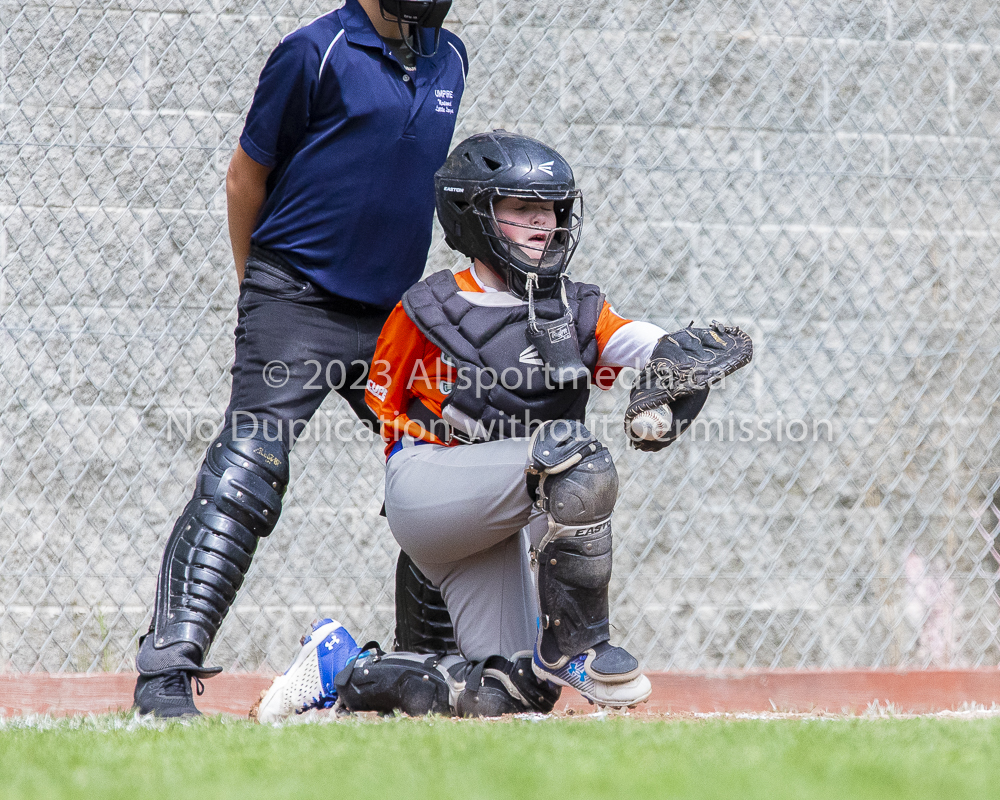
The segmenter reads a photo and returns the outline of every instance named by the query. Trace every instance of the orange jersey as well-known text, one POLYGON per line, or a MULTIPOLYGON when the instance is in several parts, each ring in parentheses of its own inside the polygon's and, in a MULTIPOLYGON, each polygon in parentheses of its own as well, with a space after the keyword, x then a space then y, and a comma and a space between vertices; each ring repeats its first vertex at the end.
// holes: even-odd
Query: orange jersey
MULTIPOLYGON (((442 361, 440 348, 430 342, 398 303, 388 318, 378 341, 366 389, 366 402, 381 422, 381 433, 387 444, 386 453, 405 435, 436 444, 456 445, 455 441, 445 442, 408 416, 406 411, 412 399, 417 398, 438 417, 447 393, 441 390, 442 384, 449 390, 456 380, 456 370, 442 361)), ((596 336, 599 357, 613 334, 631 321, 617 315, 605 300, 597 323, 596 336)), ((601 388, 610 388, 620 371, 619 367, 599 366, 592 375, 593 383, 601 388)), ((459 289, 468 292, 484 292, 470 268, 455 275, 459 289)))

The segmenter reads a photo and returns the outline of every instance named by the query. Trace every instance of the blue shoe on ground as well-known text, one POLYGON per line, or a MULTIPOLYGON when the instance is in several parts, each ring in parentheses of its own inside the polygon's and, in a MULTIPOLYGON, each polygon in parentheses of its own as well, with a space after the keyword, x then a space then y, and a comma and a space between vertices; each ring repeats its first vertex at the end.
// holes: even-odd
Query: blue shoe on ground
POLYGON ((284 674, 277 676, 268 690, 264 691, 250 712, 250 718, 262 723, 276 722, 311 709, 331 708, 338 699, 333 677, 361 652, 354 639, 337 620, 321 619, 313 623, 311 631, 301 639, 302 648, 284 674))

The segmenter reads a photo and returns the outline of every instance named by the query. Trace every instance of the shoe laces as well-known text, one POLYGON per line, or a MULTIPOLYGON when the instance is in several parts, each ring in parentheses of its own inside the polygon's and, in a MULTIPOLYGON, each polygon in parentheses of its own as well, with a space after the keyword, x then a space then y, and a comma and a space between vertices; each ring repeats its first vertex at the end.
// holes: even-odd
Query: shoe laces
POLYGON ((204 684, 199 677, 186 672, 182 670, 167 673, 163 677, 162 690, 164 695, 171 696, 191 697, 191 680, 194 679, 197 696, 201 696, 204 692, 204 684))

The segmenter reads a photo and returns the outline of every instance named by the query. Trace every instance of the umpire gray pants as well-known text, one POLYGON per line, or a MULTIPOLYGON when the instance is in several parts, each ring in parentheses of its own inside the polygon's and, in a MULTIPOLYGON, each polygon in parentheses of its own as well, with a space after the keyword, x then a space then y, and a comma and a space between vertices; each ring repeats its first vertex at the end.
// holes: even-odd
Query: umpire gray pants
POLYGON ((450 447, 429 444, 402 448, 387 463, 385 494, 386 515, 394 538, 428 579, 440 588, 453 622, 457 644, 464 658, 475 661, 494 655, 508 656, 534 646, 538 613, 537 593, 528 555, 530 538, 540 540, 547 526, 547 515, 533 507, 526 487, 524 471, 529 457, 529 438, 450 447), (529 537, 529 519, 537 537, 529 537))

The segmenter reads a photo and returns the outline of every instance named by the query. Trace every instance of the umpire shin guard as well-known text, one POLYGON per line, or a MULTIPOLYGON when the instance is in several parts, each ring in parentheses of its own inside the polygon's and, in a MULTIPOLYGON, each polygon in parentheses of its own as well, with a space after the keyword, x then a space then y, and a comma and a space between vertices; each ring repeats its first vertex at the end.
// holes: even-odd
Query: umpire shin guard
POLYGON ((246 575, 259 539, 271 533, 281 511, 281 500, 288 482, 288 453, 281 441, 270 441, 256 434, 256 425, 252 433, 245 429, 227 430, 212 444, 200 471, 195 494, 176 523, 166 547, 158 580, 155 611, 149 633, 141 639, 136 669, 144 676, 159 675, 179 670, 200 677, 210 677, 222 669, 202 666, 208 650, 246 575))

